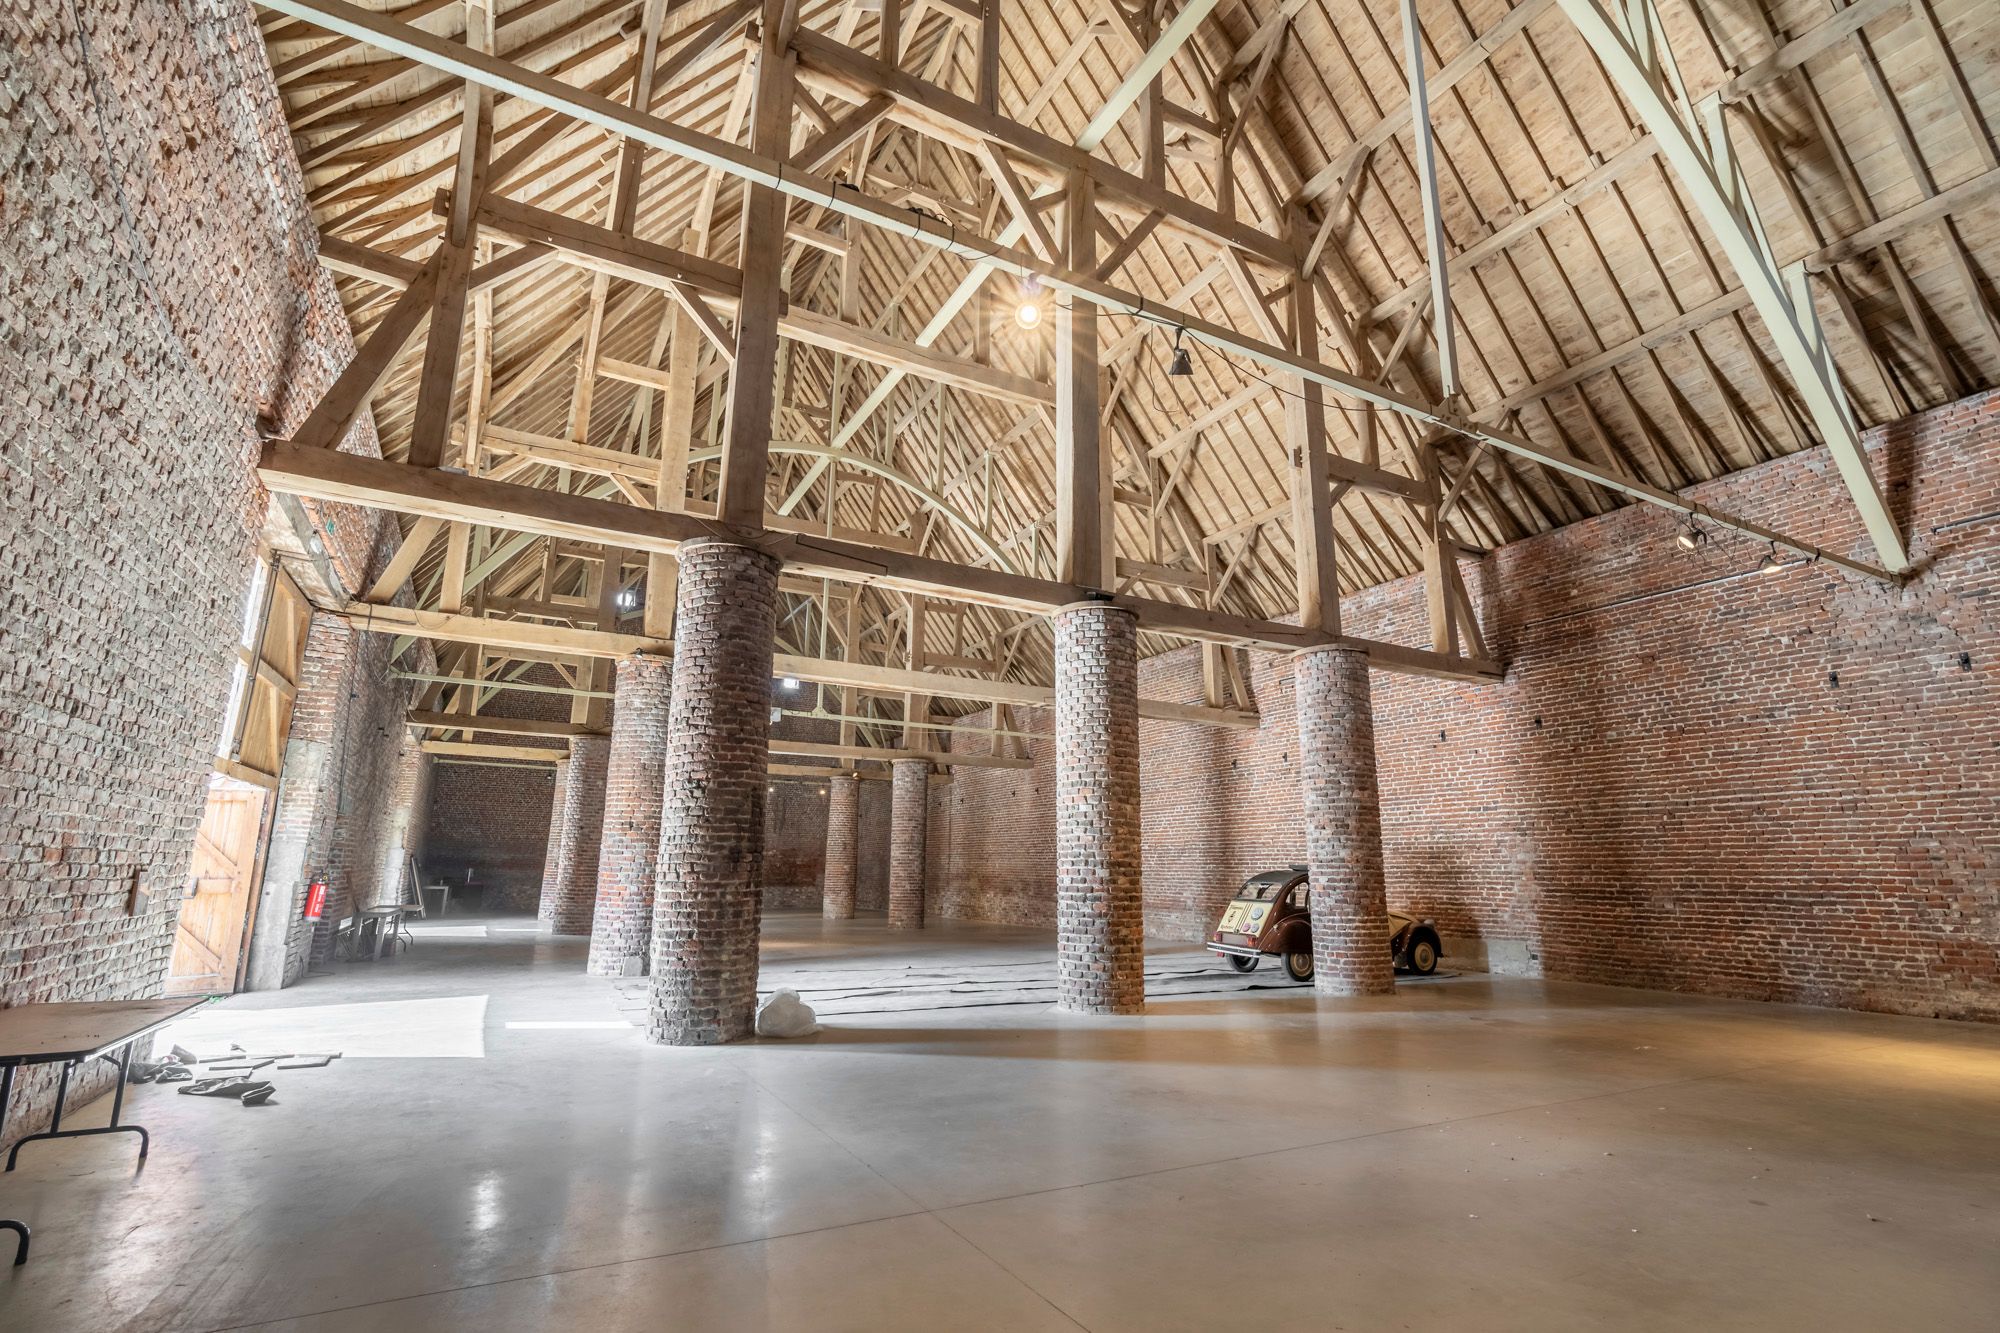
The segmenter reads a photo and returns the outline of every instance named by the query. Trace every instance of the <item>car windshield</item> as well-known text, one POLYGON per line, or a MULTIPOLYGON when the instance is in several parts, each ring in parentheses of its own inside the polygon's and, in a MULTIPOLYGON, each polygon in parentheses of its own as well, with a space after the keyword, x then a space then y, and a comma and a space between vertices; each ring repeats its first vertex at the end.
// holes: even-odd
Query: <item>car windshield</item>
POLYGON ((1241 899, 1255 901, 1269 901, 1276 887, 1269 884, 1262 884, 1253 880, 1245 884, 1237 896, 1241 899))

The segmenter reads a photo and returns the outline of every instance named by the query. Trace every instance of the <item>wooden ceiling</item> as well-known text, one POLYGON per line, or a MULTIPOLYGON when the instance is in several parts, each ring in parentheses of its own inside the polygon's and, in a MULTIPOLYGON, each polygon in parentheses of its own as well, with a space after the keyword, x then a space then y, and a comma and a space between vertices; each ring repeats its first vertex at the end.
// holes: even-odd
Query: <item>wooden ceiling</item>
MULTIPOLYGON (((1555 0, 1420 0, 1465 414, 1670 490, 1817 444, 1806 412, 1723 249, 1555 0)), ((1730 136, 1778 260, 1802 260, 1854 411, 1868 425, 1953 399, 2000 376, 2000 329, 1987 276, 2000 264, 2000 161, 1990 127, 2000 115, 2000 6, 1984 0, 1790 0, 1770 5, 1660 0, 1660 19, 1691 100, 1721 89, 1730 136)), ((1399 8, 1395 0, 1224 0, 1206 11, 1161 75, 1165 188, 1273 235, 1299 224, 1312 239, 1330 347, 1336 308, 1388 367, 1381 377, 1430 403, 1441 396, 1399 8)), ((1054 411, 790 338, 781 343, 770 507, 799 519, 879 534, 932 556, 1047 576, 1053 567, 1054 411), (823 467, 830 444, 854 460, 823 467)), ((1174 330, 1138 319, 1105 319, 1105 428, 1115 456, 1117 551, 1147 594, 1274 620, 1296 612, 1283 386, 1251 364, 1194 341, 1191 376, 1168 376, 1174 330)), ((621 481, 507 452, 509 440, 555 439, 657 458, 676 304, 662 291, 562 262, 530 262, 474 300, 455 393, 454 436, 481 435, 474 466, 537 485, 617 497, 621 481)), ((378 256, 424 261, 440 240, 437 194, 453 185, 465 83, 289 18, 267 14, 263 27, 315 216, 359 340, 395 301, 378 256)), ((842 320, 1044 385, 1052 380, 1050 327, 1020 328, 1016 280, 995 276, 931 340, 924 333, 968 272, 956 258, 794 202, 784 281, 791 310, 842 320)), ((793 151, 839 143, 820 168, 938 221, 994 237, 1013 219, 994 167, 966 137, 856 99, 809 51, 801 60, 793 151)), ((1148 14, 1108 0, 1003 0, 996 112, 1066 145, 1077 141, 1179 8, 1148 14)), ((663 8, 651 111, 679 124, 744 143, 752 122, 759 6, 746 0, 690 0, 663 8)), ((1436 440, 1452 538, 1485 549, 1627 503, 1620 495, 1448 433, 1436 440)), ((621 141, 505 95, 495 103, 490 193, 608 226, 621 141)), ((625 101, 646 39, 644 0, 524 0, 497 4, 493 50, 509 60, 625 101)), ((1118 216, 1119 285, 1251 334, 1268 322, 1245 289, 1275 290, 1284 275, 1251 257, 1238 271, 1185 229, 1118 216)), ((630 234, 736 263, 743 185, 684 159, 644 151, 630 234)), ((1419 571, 1420 536, 1396 500, 1356 487, 1339 495, 1333 524, 1345 592, 1419 571)), ((907 0, 901 11, 901 69, 967 99, 980 89, 979 7, 959 0, 907 0)), ((472 534, 472 598, 499 615, 507 598, 580 594, 587 563, 502 531, 472 534)), ((1008 676, 1047 681, 1052 664, 1045 620, 977 608, 932 651, 1001 659, 1008 676)), ((385 457, 408 450, 423 356, 417 339, 372 400, 385 457)), ((803 0, 801 33, 875 53, 881 0, 803 0)), ((720 438, 729 365, 704 337, 690 446, 698 463, 720 438)), ((1335 398, 1328 410, 1331 446, 1349 460, 1391 467, 1386 424, 1335 398)), ((465 0, 365 5, 455 40, 468 30, 465 0)), ((1102 137, 1098 158, 1143 174, 1142 115, 1129 111, 1102 137)), ((877 655, 893 655, 903 599, 872 591, 860 623, 877 655)), ((843 628, 801 590, 785 631, 796 650, 843 628)), ((442 540, 413 563, 420 604, 436 604, 445 556, 442 540)), ((514 243, 491 234, 479 259, 504 259, 514 243)), ((701 465, 690 494, 713 495, 715 467, 701 465)))

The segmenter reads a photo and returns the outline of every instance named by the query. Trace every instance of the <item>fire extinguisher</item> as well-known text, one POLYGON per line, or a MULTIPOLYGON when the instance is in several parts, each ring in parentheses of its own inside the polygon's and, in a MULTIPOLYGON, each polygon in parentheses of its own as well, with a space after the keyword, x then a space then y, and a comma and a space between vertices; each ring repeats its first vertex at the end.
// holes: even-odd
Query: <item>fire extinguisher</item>
POLYGON ((314 922, 319 921, 323 914, 327 893, 327 883, 322 879, 315 879, 309 883, 304 908, 304 920, 314 922))

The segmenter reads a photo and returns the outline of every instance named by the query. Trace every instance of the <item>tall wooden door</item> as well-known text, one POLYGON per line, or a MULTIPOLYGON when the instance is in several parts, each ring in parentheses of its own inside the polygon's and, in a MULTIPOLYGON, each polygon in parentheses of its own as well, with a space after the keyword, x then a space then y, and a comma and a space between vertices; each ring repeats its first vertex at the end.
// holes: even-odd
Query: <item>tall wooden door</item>
POLYGON ((212 779, 203 818, 198 830, 188 880, 181 905, 166 990, 166 995, 227 994, 235 989, 251 897, 256 885, 266 793, 263 788, 218 777, 212 779))

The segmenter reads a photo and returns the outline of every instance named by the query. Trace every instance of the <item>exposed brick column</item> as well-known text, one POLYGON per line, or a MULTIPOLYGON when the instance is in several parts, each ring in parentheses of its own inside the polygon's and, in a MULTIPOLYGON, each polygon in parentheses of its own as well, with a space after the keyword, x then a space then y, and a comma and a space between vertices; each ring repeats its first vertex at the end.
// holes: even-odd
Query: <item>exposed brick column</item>
POLYGON ((899 759, 892 762, 892 804, 889 875, 887 895, 888 925, 890 929, 920 929, 924 926, 927 843, 929 760, 920 759, 899 759))
POLYGON ((554 783, 552 791, 544 867, 537 905, 538 918, 546 920, 547 906, 555 896, 557 871, 560 857, 562 820, 565 806, 569 759, 557 760, 554 766, 554 783))
POLYGON ((1293 658, 1299 734, 1299 773, 1308 855, 1315 988, 1320 994, 1348 996, 1392 993, 1394 977, 1388 945, 1380 812, 1367 654, 1355 648, 1331 647, 1305 651, 1293 658))
POLYGON ((611 977, 639 975, 649 954, 669 730, 673 666, 671 657, 636 654, 618 660, 594 916, 587 970, 590 975, 611 977))
POLYGON ((1141 823, 1137 697, 1136 616, 1125 610, 1093 601, 1062 608, 1055 615, 1057 890, 1059 1007, 1070 1011, 1120 1014, 1141 1012, 1144 1006, 1141 823))
POLYGON ((538 917, 556 934, 590 934, 594 910, 603 824, 610 738, 603 735, 581 735, 572 737, 562 801, 554 816, 551 835, 559 838, 553 884, 545 888, 538 917))
POLYGON ((828 779, 828 818, 824 858, 823 915, 826 919, 850 919, 854 916, 858 849, 859 778, 851 772, 835 774, 828 779))
POLYGON ((396 756, 395 781, 388 831, 388 844, 391 861, 377 895, 378 901, 397 902, 405 889, 405 862, 412 859, 421 862, 424 827, 421 811, 427 803, 431 772, 431 758, 414 739, 405 739, 396 756))
MULTIPOLYGON (((329 877, 336 822, 342 735, 348 704, 348 682, 360 638, 346 623, 321 611, 310 618, 264 870, 255 927, 250 940, 245 990, 275 990, 292 983, 305 971, 315 929, 301 916, 307 882, 314 873, 329 877)), ((324 917, 337 921, 341 903, 329 900, 324 917)))
POLYGON ((776 590, 780 561, 764 552, 716 539, 681 546, 671 710, 655 900, 649 1039, 676 1045, 714 1045, 750 1034, 756 1001, 776 590))

